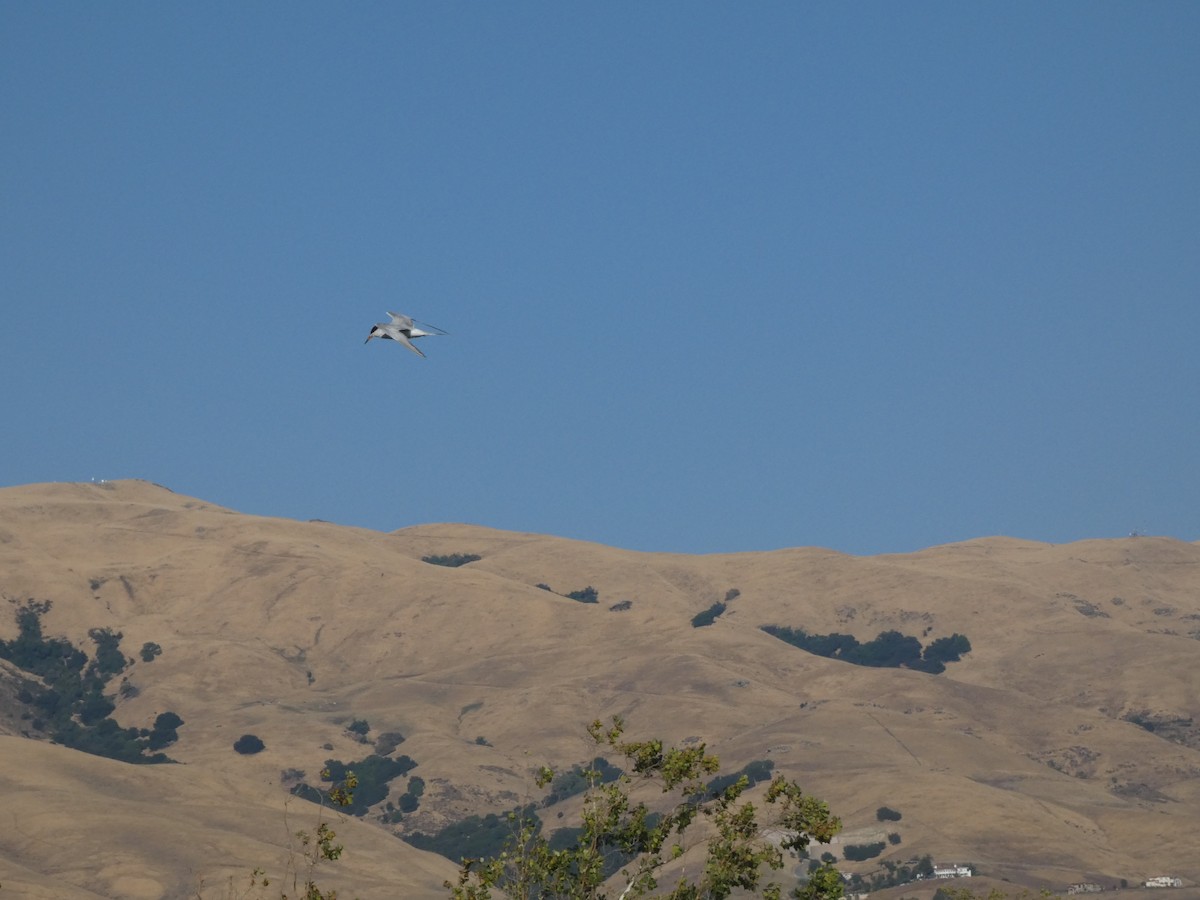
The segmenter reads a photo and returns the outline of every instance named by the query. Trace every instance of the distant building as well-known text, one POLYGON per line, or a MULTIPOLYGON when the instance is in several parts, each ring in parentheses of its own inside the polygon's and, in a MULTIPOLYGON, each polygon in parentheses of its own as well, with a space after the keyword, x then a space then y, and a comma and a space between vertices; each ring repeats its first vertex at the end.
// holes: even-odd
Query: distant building
POLYGON ((1075 894, 1101 892, 1103 888, 1100 884, 1094 883, 1086 882, 1073 884, 1069 886, 1066 893, 1069 895, 1075 894))
POLYGON ((934 865, 933 872, 933 877, 940 878, 973 877, 973 871, 969 866, 953 864, 945 865, 934 865))
POLYGON ((1182 887, 1182 881, 1179 877, 1165 876, 1158 876, 1148 879, 1145 883, 1145 887, 1150 888, 1177 888, 1182 887))

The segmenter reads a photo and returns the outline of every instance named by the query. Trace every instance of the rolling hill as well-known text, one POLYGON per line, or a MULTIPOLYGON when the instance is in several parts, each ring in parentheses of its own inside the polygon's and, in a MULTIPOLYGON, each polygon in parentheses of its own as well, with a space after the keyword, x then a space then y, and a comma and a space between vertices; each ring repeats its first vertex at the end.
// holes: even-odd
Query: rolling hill
POLYGON ((20 486, 0 491, 0 639, 14 640, 21 604, 48 601, 41 628, 92 653, 96 628, 119 633, 128 664, 112 716, 123 726, 150 729, 158 714, 171 710, 185 722, 166 752, 181 765, 133 766, 49 744, 20 696, 21 673, 0 663, 0 771, 11 820, 0 836, 0 885, 38 897, 217 897, 256 866, 279 871, 294 828, 309 827, 317 808, 286 793, 298 779, 315 785, 325 760, 360 761, 383 733, 404 736, 389 753, 417 764, 366 817, 336 825, 349 849, 322 877, 363 897, 440 898, 455 865, 395 838, 539 799, 530 776, 543 763, 566 768, 596 755, 583 727, 594 718, 623 715, 631 736, 705 740, 731 769, 763 759, 830 804, 845 823, 844 845, 897 834, 879 858, 841 868, 861 872, 926 854, 1022 885, 1062 889, 1071 882, 1134 883, 1162 873, 1200 884, 1200 545, 1149 536, 1054 545, 990 537, 901 555, 855 557, 817 548, 700 556, 632 552, 578 541, 454 524, 416 526, 391 533, 246 515, 138 481, 20 486), (928 643, 959 633, 972 649, 941 674, 861 666, 808 653, 760 630, 768 624, 851 635, 863 643, 892 630, 928 643), (425 785, 418 807, 392 823, 379 821, 417 775, 425 785), (245 733, 260 737, 266 749, 246 756, 231 747, 245 733), (458 567, 422 561, 458 553, 479 557, 458 567), (692 619, 722 602, 725 609, 704 628, 692 619), (880 823, 875 810, 885 805, 903 814, 898 822, 880 823), (591 587, 597 603, 564 596, 591 587), (370 726, 365 739, 346 728, 357 720, 370 726), (137 652, 146 644, 162 650, 146 661, 137 652))

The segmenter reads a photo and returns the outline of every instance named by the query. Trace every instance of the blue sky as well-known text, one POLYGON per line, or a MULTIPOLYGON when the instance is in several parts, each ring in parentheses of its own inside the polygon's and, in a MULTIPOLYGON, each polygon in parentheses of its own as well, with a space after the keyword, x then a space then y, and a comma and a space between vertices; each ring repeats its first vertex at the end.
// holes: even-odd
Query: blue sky
POLYGON ((813 545, 867 555, 998 534, 1057 542, 1142 532, 1200 539, 1200 115, 1200 4, 1089 2, 1064 3, 148 3, 5 3, 0 11, 0 348, 4 361, 0 484, 140 477, 239 511, 386 529, 427 522, 460 521, 649 550, 716 552, 813 545), (392 343, 362 341, 390 309, 451 331, 423 341, 425 361, 392 343))

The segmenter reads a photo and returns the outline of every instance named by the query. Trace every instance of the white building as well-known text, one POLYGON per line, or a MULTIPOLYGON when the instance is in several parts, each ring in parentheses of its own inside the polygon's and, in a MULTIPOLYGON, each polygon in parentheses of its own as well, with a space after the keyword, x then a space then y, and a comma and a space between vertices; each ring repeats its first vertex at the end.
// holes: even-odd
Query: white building
POLYGON ((969 866, 953 864, 947 865, 935 865, 933 869, 933 877, 939 878, 973 877, 973 871, 969 866))
POLYGON ((1149 879, 1145 882, 1145 887, 1150 888, 1177 888, 1182 887, 1182 881, 1179 877, 1165 876, 1157 876, 1149 879))

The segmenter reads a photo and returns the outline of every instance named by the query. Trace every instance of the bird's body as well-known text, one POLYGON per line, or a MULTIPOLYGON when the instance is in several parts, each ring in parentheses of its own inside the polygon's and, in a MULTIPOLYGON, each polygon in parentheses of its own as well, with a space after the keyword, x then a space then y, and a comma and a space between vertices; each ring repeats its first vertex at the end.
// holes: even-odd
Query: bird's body
POLYGON ((388 323, 377 323, 371 330, 364 344, 373 338, 389 339, 399 342, 415 353, 424 358, 425 354, 412 343, 413 339, 426 336, 446 335, 446 332, 431 325, 425 325, 432 330, 427 331, 416 327, 412 318, 405 315, 389 312, 392 321, 388 323))

